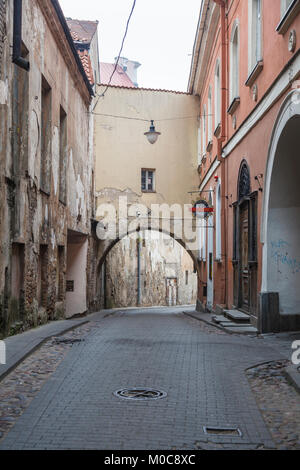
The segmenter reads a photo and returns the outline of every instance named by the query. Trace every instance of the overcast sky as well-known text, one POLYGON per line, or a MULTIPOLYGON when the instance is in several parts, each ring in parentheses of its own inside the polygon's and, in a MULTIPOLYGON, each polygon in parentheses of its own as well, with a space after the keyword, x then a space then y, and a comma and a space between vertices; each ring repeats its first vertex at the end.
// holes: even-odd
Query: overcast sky
MULTIPOLYGON (((139 62, 143 65, 138 69, 138 82, 141 87, 159 88, 182 91, 186 91, 188 82, 191 58, 200 8, 201 0, 137 0, 136 5, 130 24, 129 29, 122 56, 139 62)), ((128 17, 134 0, 59 0, 65 15, 74 19, 95 20, 99 22, 100 61, 112 63, 119 52, 128 17)))

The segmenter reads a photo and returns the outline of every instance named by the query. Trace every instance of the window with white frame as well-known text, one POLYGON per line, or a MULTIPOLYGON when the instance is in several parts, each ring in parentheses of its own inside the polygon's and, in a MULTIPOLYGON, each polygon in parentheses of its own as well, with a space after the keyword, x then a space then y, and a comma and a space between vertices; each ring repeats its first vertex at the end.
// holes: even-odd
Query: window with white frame
POLYGON ((216 260, 221 260, 221 186, 219 181, 217 188, 216 199, 216 210, 215 214, 216 220, 216 260))
POLYGON ((208 142, 212 142, 212 93, 211 86, 209 87, 208 98, 208 117, 207 115, 208 121, 208 142))
POLYGON ((202 140, 201 136, 202 132, 201 125, 201 119, 200 122, 198 130, 198 165, 200 165, 202 160, 202 140))
POLYGON ((141 188, 143 192, 155 192, 155 170, 151 169, 142 169, 141 174, 141 188))
POLYGON ((249 74, 253 70, 258 62, 262 60, 262 0, 248 0, 249 10, 249 25, 248 50, 249 74))
POLYGON ((221 121, 221 84, 220 65, 220 61, 218 60, 216 65, 215 72, 215 128, 217 128, 221 121))
POLYGON ((239 97, 239 24, 237 20, 232 29, 230 45, 230 104, 234 99, 239 97))
POLYGON ((205 105, 203 109, 202 124, 202 154, 205 155, 206 151, 206 108, 205 105))
POLYGON ((281 17, 283 17, 292 3, 293 3, 293 0, 281 0, 281 17))
POLYGON ((206 220, 202 218, 198 218, 198 246, 199 252, 198 256, 200 260, 205 261, 206 261, 206 220))

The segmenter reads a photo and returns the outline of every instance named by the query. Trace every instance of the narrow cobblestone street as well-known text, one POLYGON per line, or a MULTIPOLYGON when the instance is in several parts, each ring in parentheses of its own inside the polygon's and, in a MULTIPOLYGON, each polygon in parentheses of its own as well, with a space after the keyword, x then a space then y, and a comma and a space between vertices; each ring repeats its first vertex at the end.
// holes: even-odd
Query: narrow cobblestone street
MULTIPOLYGON (((267 418, 263 419, 258 398, 261 385, 257 382, 260 369, 246 375, 245 371, 260 364, 288 359, 262 339, 228 334, 184 315, 180 308, 149 309, 120 311, 106 318, 93 316, 90 322, 63 336, 51 339, 22 363, 0 383, 1 406, 0 411, 0 449, 93 449, 138 450, 167 449, 178 450, 227 449, 266 449, 283 447, 299 448, 299 436, 297 428, 297 414, 299 410, 298 393, 289 385, 284 383, 286 396, 292 399, 294 416, 289 429, 289 417, 284 415, 285 437, 280 438, 280 425, 278 421, 275 435, 268 430, 272 428, 272 407, 278 407, 275 396, 267 418), (137 387, 156 389, 167 393, 167 397, 157 400, 126 400, 113 395, 117 390, 137 387), (236 427, 241 433, 229 431, 236 427), (206 434, 205 427, 214 429, 206 434)), ((282 401, 283 394, 277 398, 282 401)), ((268 387, 264 384, 265 394, 268 387)))

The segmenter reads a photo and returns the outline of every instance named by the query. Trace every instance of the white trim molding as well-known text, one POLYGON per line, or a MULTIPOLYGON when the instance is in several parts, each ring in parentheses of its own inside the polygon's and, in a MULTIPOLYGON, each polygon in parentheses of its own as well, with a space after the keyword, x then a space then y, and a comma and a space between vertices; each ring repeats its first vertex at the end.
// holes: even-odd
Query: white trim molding
POLYGON ((261 101, 233 136, 228 143, 224 146, 222 156, 225 158, 233 151, 258 122, 269 110, 280 97, 291 85, 295 81, 299 75, 300 67, 300 54, 297 54, 286 70, 273 85, 261 101))
POLYGON ((216 159, 213 164, 212 164, 203 181, 200 186, 199 191, 199 192, 203 191, 203 190, 208 182, 209 182, 210 178, 212 177, 219 166, 221 162, 220 161, 216 159))

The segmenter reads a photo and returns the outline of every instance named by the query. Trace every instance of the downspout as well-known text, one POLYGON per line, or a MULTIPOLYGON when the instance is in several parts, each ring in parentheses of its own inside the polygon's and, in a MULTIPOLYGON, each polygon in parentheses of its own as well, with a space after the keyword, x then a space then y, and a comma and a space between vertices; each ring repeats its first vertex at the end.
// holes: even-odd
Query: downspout
POLYGON ((30 63, 21 56, 22 34, 22 0, 14 0, 14 6, 13 29, 13 53, 12 62, 27 71, 29 71, 30 67, 30 63))
POLYGON ((227 112, 226 108, 227 92, 227 73, 226 50, 227 46, 226 41, 226 13, 225 9, 226 5, 224 0, 212 0, 220 6, 221 36, 221 134, 218 140, 218 152, 217 157, 221 164, 221 185, 222 217, 222 227, 223 237, 222 250, 224 254, 225 266, 225 294, 224 303, 228 308, 228 264, 227 241, 228 236, 227 231, 226 220, 227 216, 226 211, 226 202, 227 186, 225 166, 226 162, 222 155, 222 150, 223 144, 226 140, 226 124, 227 112))
POLYGON ((139 306, 141 303, 141 242, 140 238, 138 238, 137 243, 137 284, 138 282, 137 291, 137 305, 139 306))

